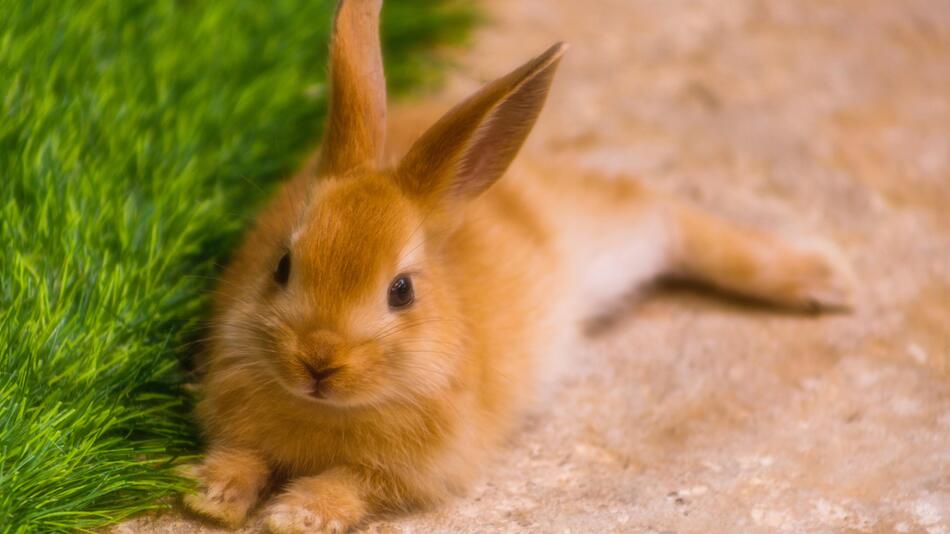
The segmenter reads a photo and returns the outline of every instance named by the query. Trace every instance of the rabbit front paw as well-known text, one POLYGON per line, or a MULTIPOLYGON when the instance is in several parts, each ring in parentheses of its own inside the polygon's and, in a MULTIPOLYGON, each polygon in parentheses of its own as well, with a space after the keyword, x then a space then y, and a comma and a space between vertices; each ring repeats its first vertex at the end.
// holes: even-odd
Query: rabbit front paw
POLYGON ((278 497, 267 513, 266 525, 270 532, 274 534, 331 533, 336 534, 346 532, 362 520, 366 514, 366 506, 359 494, 358 488, 346 482, 346 479, 331 475, 302 478, 293 482, 284 494, 278 497))
POLYGON ((181 474, 196 481, 198 485, 196 492, 183 496, 184 504, 192 511, 233 528, 240 526, 244 521, 248 512, 256 503, 262 490, 266 484, 269 474, 266 464, 254 455, 250 453, 228 449, 219 449, 211 452, 201 464, 184 466, 181 470, 181 474))

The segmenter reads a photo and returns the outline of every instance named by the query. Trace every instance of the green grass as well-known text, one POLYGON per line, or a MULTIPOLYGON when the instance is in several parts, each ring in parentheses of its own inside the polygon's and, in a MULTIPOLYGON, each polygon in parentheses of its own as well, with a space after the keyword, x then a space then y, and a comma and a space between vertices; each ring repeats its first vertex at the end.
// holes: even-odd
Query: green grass
MULTIPOLYGON (((318 137, 325 104, 326 45, 332 8, 330 0, 0 0, 0 529, 2 533, 88 530, 164 504, 183 484, 170 473, 173 462, 198 451, 197 432, 189 416, 190 401, 182 389, 182 363, 201 334, 208 294, 219 265, 276 180, 293 168, 318 137)), ((384 42, 391 91, 399 92, 432 80, 438 64, 433 48, 462 39, 472 19, 471 6, 448 0, 397 0, 384 9, 384 42)))

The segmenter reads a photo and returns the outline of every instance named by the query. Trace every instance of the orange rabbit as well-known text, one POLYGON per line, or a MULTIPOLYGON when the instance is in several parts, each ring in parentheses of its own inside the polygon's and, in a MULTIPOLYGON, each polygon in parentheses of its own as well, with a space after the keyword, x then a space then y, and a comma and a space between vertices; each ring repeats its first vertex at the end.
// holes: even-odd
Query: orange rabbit
POLYGON ((289 480, 265 511, 268 528, 277 533, 348 530, 371 514, 433 503, 464 487, 531 400, 539 367, 550 368, 579 336, 579 324, 643 281, 660 274, 678 273, 736 292, 793 307, 846 306, 850 295, 851 271, 831 249, 795 245, 730 225, 631 183, 544 175, 511 176, 499 182, 537 119, 565 46, 560 43, 468 98, 431 127, 393 168, 381 169, 386 105, 378 31, 379 0, 343 0, 337 10, 331 48, 331 100, 326 135, 318 161, 290 181, 263 212, 223 276, 213 322, 213 343, 198 413, 211 445, 206 458, 189 472, 200 481, 199 491, 184 498, 189 508, 233 526, 240 525, 273 478, 289 480))

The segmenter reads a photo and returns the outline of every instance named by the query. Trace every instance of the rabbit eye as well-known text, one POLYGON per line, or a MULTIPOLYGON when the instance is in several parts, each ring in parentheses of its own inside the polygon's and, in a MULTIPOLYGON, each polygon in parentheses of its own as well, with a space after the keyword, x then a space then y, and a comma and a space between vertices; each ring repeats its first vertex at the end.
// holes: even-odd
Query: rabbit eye
POLYGON ((391 309, 400 309, 408 306, 414 301, 414 292, 411 279, 408 275, 403 274, 396 277, 391 284, 388 293, 388 304, 391 309))
POLYGON ((286 285, 289 279, 291 266, 290 253, 286 252, 282 256, 279 261, 273 274, 275 282, 282 286, 286 285))

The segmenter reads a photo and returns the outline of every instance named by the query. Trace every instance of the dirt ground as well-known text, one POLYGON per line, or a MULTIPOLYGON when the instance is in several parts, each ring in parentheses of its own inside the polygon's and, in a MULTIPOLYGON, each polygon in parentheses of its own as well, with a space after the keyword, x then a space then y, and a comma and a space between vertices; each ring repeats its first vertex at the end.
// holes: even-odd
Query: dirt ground
MULTIPOLYGON (((560 39, 571 43, 544 115, 517 165, 550 164, 637 178, 735 220, 794 235, 822 235, 841 244, 863 282, 854 314, 819 317, 785 314, 682 289, 661 288, 645 294, 577 355, 577 366, 542 412, 531 419, 469 493, 436 510, 369 526, 370 532, 857 532, 950 534, 950 5, 944 0, 798 0, 794 2, 742 0, 497 0, 486 2, 489 19, 438 101, 456 99, 560 39)), ((175 512, 122 525, 117 532, 220 532, 175 512)), ((254 519, 245 532, 260 528, 254 519)))

